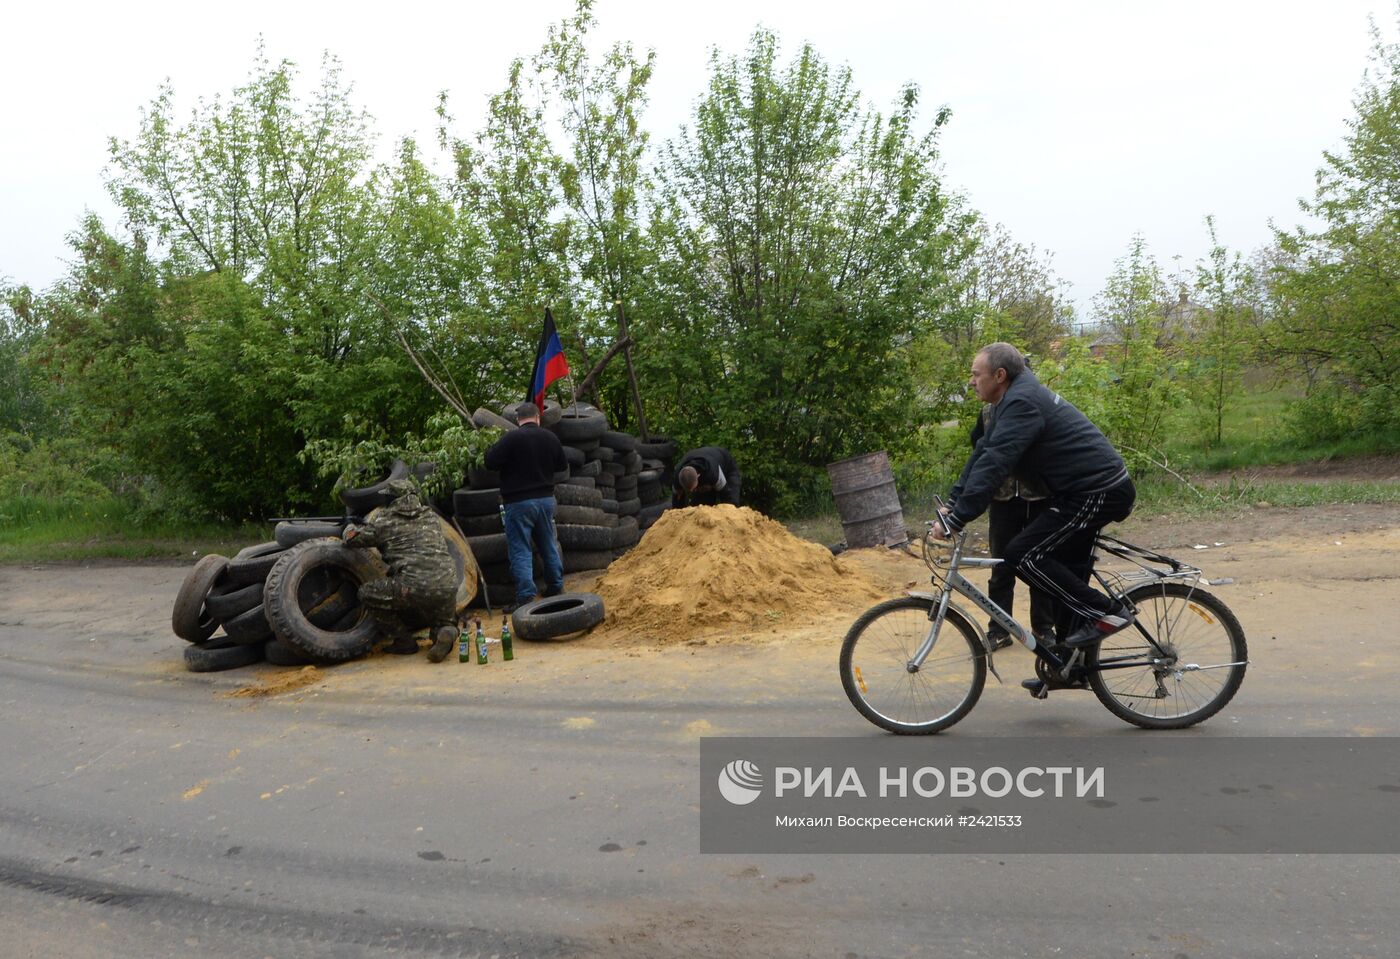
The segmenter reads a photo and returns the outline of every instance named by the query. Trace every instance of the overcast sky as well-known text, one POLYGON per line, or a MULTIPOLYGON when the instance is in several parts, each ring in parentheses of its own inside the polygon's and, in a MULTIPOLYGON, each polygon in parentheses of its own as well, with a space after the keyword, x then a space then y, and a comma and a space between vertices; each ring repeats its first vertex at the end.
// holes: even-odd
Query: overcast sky
MULTIPOLYGON (((1269 241, 1268 223, 1296 224, 1298 197, 1310 195, 1322 151, 1339 145, 1369 50, 1368 14, 1394 39, 1395 6, 1381 0, 1108 2, 894 2, 831 3, 711 0, 705 4, 597 0, 597 50, 619 38, 659 54, 645 126, 661 141, 687 120, 704 83, 709 48, 740 53, 757 24, 777 31, 785 58, 808 40, 830 62, 848 64, 864 97, 885 108, 907 80, 922 87, 927 120, 944 103, 954 111, 943 140, 945 181, 1020 240, 1055 253, 1054 265, 1083 314, 1137 231, 1166 270, 1188 267, 1207 251, 1203 218, 1214 213, 1222 241, 1246 252, 1269 241)), ((357 103, 372 114, 383 154, 402 135, 432 142, 436 93, 448 89, 461 131, 478 124, 488 96, 502 86, 508 61, 536 50, 548 24, 573 10, 572 0, 374 4, 247 0, 233 5, 135 1, 94 5, 51 1, 9 5, 0 19, 5 41, 0 60, 0 278, 45 288, 65 271, 65 237, 89 208, 112 220, 102 181, 108 136, 133 137, 140 109, 169 77, 182 106, 230 89, 248 77, 260 33, 270 58, 297 61, 310 90, 323 50, 339 56, 357 103)))

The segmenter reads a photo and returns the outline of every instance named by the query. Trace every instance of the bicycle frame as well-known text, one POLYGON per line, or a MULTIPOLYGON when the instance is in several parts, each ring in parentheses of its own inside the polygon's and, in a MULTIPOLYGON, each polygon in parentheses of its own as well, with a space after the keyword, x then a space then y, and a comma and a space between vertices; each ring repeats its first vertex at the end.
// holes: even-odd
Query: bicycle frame
MULTIPOLYGON (((1083 664, 1085 650, 1072 650, 1067 660, 1037 640, 1033 632, 1021 624, 960 572, 962 568, 990 569, 1002 564, 1002 559, 963 558, 966 530, 952 537, 950 558, 944 563, 930 558, 925 537, 925 560, 933 571, 936 584, 943 569, 940 594, 912 593, 935 601, 929 633, 909 662, 911 673, 921 667, 936 645, 954 592, 969 600, 1062 678, 1067 678, 1075 667, 1083 664)), ((1126 604, 1124 584, 1163 582, 1171 580, 1198 582, 1202 576, 1202 570, 1166 556, 1099 533, 1091 553, 1092 575, 1110 596, 1126 604), (1116 556, 1139 567, 1138 571, 1105 574, 1096 567, 1101 551, 1116 556)), ((1096 670, 1128 668, 1144 664, 1141 654, 1098 660, 1096 670)), ((1158 656, 1168 658, 1169 654, 1139 622, 1134 625, 1158 656)), ((983 643, 990 664, 993 651, 983 635, 983 643)))

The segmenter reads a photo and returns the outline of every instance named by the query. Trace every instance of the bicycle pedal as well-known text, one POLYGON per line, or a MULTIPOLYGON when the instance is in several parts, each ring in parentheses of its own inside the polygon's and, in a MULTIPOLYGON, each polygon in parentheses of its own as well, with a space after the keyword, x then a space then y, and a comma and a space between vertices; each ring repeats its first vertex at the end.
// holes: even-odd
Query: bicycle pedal
POLYGON ((1048 697, 1048 684, 1039 679, 1028 679, 1022 681, 1021 685, 1030 692, 1033 698, 1043 700, 1048 697))

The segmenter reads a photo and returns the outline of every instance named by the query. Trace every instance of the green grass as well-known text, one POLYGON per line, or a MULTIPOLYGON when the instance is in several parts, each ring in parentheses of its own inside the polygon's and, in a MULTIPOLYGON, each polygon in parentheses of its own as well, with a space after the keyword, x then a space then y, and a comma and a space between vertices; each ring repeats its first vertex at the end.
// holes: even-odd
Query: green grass
POLYGON ((0 500, 0 564, 83 561, 97 559, 176 559, 209 552, 231 554, 245 546, 271 538, 271 529, 266 526, 227 527, 211 524, 135 523, 116 498, 93 500, 83 504, 54 503, 35 497, 14 497, 0 500))
POLYGON ((1268 465, 1287 465, 1400 452, 1400 429, 1382 430, 1372 429, 1324 442, 1302 444, 1285 434, 1284 423, 1288 405, 1304 396, 1300 383, 1277 385, 1266 379, 1263 373, 1246 374, 1246 391, 1228 402, 1222 424, 1222 441, 1214 443, 1214 419, 1194 406, 1182 410, 1170 427, 1172 438, 1166 445, 1167 462, 1175 470, 1213 472, 1268 465))

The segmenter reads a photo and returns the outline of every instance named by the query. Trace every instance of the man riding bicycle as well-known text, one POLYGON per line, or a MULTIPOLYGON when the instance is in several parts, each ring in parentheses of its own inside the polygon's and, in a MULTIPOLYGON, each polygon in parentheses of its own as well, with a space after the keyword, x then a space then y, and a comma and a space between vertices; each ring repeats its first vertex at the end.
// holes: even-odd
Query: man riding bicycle
POLYGON ((1132 624, 1132 611, 1087 585, 1087 572, 1096 535, 1105 524, 1123 520, 1130 514, 1136 494, 1123 460, 1104 435, 1075 407, 1039 382, 1016 347, 999 341, 982 348, 973 360, 970 384, 982 402, 993 406, 991 421, 971 454, 933 531, 940 538, 950 538, 983 513, 1006 478, 1013 475, 1039 480, 1049 492, 1049 506, 1006 545, 1002 559, 1030 587, 1043 589, 1085 622, 1063 640, 1068 647, 1085 647, 1132 624))

